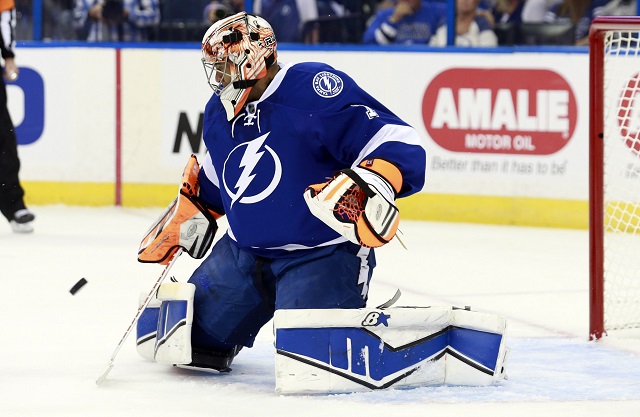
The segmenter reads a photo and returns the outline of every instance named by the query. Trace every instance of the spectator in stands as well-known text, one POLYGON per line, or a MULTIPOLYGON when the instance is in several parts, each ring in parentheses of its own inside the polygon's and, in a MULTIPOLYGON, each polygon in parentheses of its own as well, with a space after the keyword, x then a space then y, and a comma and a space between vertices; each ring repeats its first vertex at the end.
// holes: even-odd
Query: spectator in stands
POLYGON ((69 40, 76 39, 76 34, 73 25, 73 9, 75 4, 75 0, 43 0, 43 30, 42 32, 44 40, 69 40))
POLYGON ((295 0, 255 0, 254 5, 254 13, 269 21, 275 33, 278 33, 278 43, 298 43, 303 41, 302 36, 302 27, 306 21, 318 19, 319 14, 317 0, 311 0, 301 1, 295 0))
POLYGON ((380 0, 376 5, 375 9, 375 13, 387 8, 393 7, 397 4, 397 0, 380 0))
POLYGON ((360 9, 365 5, 362 0, 316 0, 318 12, 318 19, 314 20, 308 20, 302 24, 302 42, 309 44, 326 43, 361 43, 363 33, 365 28, 366 18, 360 9))
POLYGON ((531 23, 540 23, 545 22, 546 15, 549 10, 561 2, 563 0, 526 0, 523 8, 522 9, 522 22, 531 23))
POLYGON ((230 4, 225 1, 215 0, 205 6, 203 13, 204 17, 204 22, 208 25, 207 28, 212 24, 228 15, 235 14, 230 4))
POLYGON ((602 14, 602 10, 609 0, 564 0, 552 8, 547 14, 546 22, 572 22, 576 29, 575 33, 576 45, 587 45, 590 26, 593 18, 602 14))
MULTIPOLYGON (((76 40, 76 34, 73 24, 73 10, 75 6, 75 0, 43 0, 41 5, 42 31, 42 39, 46 41, 55 40, 76 40)), ((33 0, 14 0, 17 18, 16 29, 16 38, 22 40, 33 40, 33 0)))
POLYGON ((228 2, 232 10, 233 15, 234 14, 245 10, 245 0, 229 0, 228 2))
POLYGON ((437 27, 446 20, 446 3, 417 0, 397 0, 395 6, 379 10, 367 28, 363 36, 363 43, 384 45, 395 44, 428 44, 437 27))
POLYGON ((633 16, 637 15, 637 0, 610 0, 600 11, 599 15, 606 16, 633 16))
POLYGON ((493 18, 495 23, 511 23, 517 26, 522 22, 522 11, 526 1, 529 0, 497 0, 492 10, 493 18))
POLYGON ((76 6, 74 10, 74 20, 79 39, 90 41, 147 41, 149 37, 149 30, 160 23, 160 13, 158 0, 76 0, 76 6))
MULTIPOLYGON (((493 17, 490 11, 478 9, 480 0, 456 0, 456 20, 455 25, 456 31, 455 42, 455 46, 480 47, 484 46, 489 47, 497 46, 498 39, 492 28, 493 24, 493 17)), ((447 46, 447 27, 446 23, 438 28, 428 44, 431 46, 447 46)))

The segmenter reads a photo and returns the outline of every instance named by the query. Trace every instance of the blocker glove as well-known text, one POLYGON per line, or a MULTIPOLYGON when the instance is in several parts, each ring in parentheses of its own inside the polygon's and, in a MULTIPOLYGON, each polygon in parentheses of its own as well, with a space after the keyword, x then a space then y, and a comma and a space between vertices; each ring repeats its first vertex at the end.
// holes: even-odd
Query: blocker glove
POLYGON ((158 263, 167 265, 180 247, 192 257, 198 259, 202 258, 210 247, 218 227, 216 221, 221 215, 208 208, 204 202, 198 197, 199 193, 198 175, 200 168, 196 156, 192 155, 184 171, 178 195, 148 231, 142 241, 138 253, 138 261, 145 263, 158 263))
POLYGON ((399 169, 389 162, 379 159, 365 160, 356 167, 339 171, 332 179, 325 183, 311 185, 304 191, 304 198, 312 214, 330 227, 353 243, 372 248, 379 247, 387 243, 395 236, 399 222, 399 211, 394 203, 395 196, 400 191, 402 184, 402 177, 399 169))

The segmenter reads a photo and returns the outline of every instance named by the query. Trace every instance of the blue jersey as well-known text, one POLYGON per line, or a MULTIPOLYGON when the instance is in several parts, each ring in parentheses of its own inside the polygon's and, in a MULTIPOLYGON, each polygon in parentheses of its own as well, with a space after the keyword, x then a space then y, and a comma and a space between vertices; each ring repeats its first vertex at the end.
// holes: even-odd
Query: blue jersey
POLYGON ((310 185, 327 181, 338 170, 355 166, 363 160, 380 158, 396 164, 403 176, 403 184, 398 198, 420 191, 425 179, 426 155, 416 131, 363 90, 346 74, 322 63, 302 63, 282 67, 259 100, 247 104, 233 120, 229 121, 218 96, 213 95, 205 108, 203 137, 208 151, 200 175, 201 197, 217 211, 226 214, 229 225, 228 233, 238 246, 257 255, 273 258, 301 254, 308 249, 347 241, 310 213, 303 197, 304 190, 310 185))

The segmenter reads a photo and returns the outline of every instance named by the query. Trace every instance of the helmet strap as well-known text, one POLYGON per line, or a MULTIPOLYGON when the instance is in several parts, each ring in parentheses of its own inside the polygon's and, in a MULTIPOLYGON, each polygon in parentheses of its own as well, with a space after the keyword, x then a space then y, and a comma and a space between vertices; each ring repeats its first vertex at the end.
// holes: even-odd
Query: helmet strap
POLYGON ((237 89, 246 89, 254 86, 258 81, 259 80, 256 79, 252 80, 244 80, 234 81, 233 83, 233 87, 237 89))
POLYGON ((272 53, 271 55, 265 58, 265 62, 266 68, 272 67, 271 66, 275 61, 275 54, 272 53))

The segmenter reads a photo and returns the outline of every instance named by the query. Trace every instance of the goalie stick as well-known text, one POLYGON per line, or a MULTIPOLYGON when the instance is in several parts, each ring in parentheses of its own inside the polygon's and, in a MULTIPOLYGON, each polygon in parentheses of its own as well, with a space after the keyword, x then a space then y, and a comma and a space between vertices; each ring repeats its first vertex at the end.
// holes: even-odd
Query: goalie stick
POLYGON ((105 370, 96 381, 96 384, 99 385, 106 380, 107 376, 114 366, 115 359, 120 349, 136 324, 141 314, 148 305, 161 284, 166 277, 169 271, 184 249, 179 248, 171 260, 166 266, 149 293, 143 303, 139 308, 131 323, 125 332, 113 353, 110 359, 110 361, 105 370))

